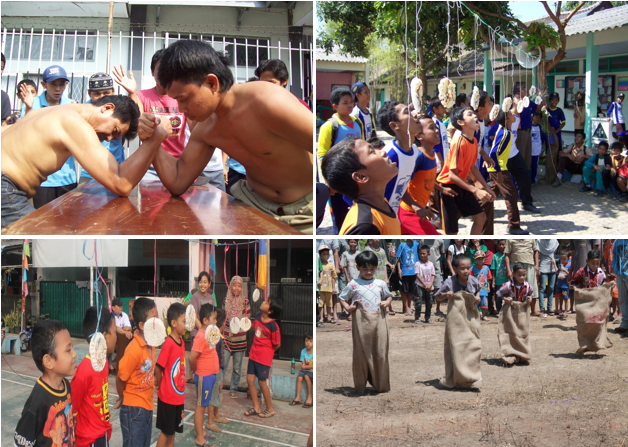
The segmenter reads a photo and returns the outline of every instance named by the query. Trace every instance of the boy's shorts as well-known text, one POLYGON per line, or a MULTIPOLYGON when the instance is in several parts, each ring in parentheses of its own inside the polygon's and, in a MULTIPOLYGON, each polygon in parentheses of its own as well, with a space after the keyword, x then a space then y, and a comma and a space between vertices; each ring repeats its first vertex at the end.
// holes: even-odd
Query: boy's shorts
POLYGON ((224 374, 224 370, 220 370, 216 377, 213 387, 211 395, 211 399, 209 401, 209 406, 214 406, 212 407, 220 408, 222 403, 222 392, 218 390, 219 385, 221 381, 223 381, 224 374))
POLYGON ((157 411, 156 428, 166 435, 171 436, 175 435, 175 432, 182 433, 183 431, 184 405, 171 405, 164 402, 158 398, 157 411))
POLYGON ((416 281, 416 277, 415 275, 409 276, 411 275, 405 275, 407 276, 402 276, 401 283, 401 292, 407 294, 411 293, 413 296, 417 296, 416 286, 415 281, 416 281))
POLYGON ((101 437, 97 439, 91 444, 90 443, 90 447, 109 447, 109 441, 107 435, 108 434, 106 434, 101 437))
POLYGON ((472 216, 483 213, 483 209, 474 195, 469 191, 453 184, 444 185, 459 194, 454 197, 447 196, 439 192, 443 220, 442 224, 446 234, 457 234, 459 230, 458 223, 458 212, 464 217, 472 216))
POLYGON ((196 384, 196 405, 202 407, 207 407, 212 396, 214 387, 214 384, 216 380, 216 375, 199 376, 196 374, 194 374, 194 380, 196 384))
POLYGON ((321 305, 318 307, 332 307, 333 305, 333 300, 332 296, 333 296, 332 292, 319 292, 321 305))
POLYGON ((304 370, 302 369, 299 373, 297 377, 298 378, 303 378, 307 377, 311 380, 309 381, 313 381, 313 374, 311 370, 304 370))
POLYGON ((270 372, 271 367, 269 366, 263 365, 250 359, 249 358, 247 370, 247 375, 254 375, 261 380, 265 380, 269 378, 270 372))
POLYGON ((480 302, 480 308, 483 309, 488 309, 488 295, 482 295, 484 296, 480 296, 481 301, 480 302))

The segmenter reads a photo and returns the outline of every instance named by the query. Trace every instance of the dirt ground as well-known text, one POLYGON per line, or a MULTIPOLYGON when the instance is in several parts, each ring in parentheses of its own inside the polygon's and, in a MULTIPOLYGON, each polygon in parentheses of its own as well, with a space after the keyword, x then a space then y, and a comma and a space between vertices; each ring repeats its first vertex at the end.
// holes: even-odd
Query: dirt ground
MULTIPOLYGON (((480 445, 543 446, 628 446, 628 339, 612 333, 608 334, 614 346, 597 354, 575 355, 578 344, 575 328, 575 314, 563 321, 553 317, 531 319, 532 360, 529 365, 502 366, 497 335, 497 317, 482 323, 482 354, 481 367, 483 382, 480 391, 452 391, 441 388, 437 379, 444 375, 443 343, 445 322, 419 326, 407 317, 398 313, 388 318, 389 325, 391 392, 378 394, 369 385, 365 396, 356 395, 352 375, 352 341, 349 321, 343 320, 341 325, 327 324, 316 333, 317 380, 316 386, 316 446, 404 446, 427 445, 475 446, 480 445)), ((394 311, 401 310, 401 302, 394 300, 394 311)), ((609 329, 618 327, 610 322, 609 329)))

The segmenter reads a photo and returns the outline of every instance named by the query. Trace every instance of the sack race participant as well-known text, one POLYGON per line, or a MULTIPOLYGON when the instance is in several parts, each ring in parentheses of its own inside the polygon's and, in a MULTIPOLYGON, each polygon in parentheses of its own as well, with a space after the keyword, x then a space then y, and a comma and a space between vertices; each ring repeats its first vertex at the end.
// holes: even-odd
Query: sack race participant
POLYGON ((356 305, 357 309, 352 321, 353 353, 353 377, 357 394, 364 394, 367 382, 371 384, 376 391, 381 393, 390 391, 390 381, 388 355, 389 349, 389 330, 385 316, 386 310, 381 308, 376 312, 368 312, 361 303, 357 301, 356 305))
POLYGON ((482 350, 480 335, 480 318, 478 308, 478 298, 473 294, 463 291, 459 291, 449 300, 445 330, 444 347, 445 367, 446 373, 445 377, 440 379, 440 384, 448 388, 478 388, 481 383, 480 359, 482 350))
POLYGON ((575 297, 576 317, 578 340, 580 347, 575 353, 582 354, 588 351, 595 352, 604 349, 612 347, 612 343, 609 339, 607 333, 607 328, 608 312, 612 297, 612 290, 615 285, 614 282, 601 284, 601 286, 588 289, 584 289, 574 288, 575 292, 575 297))
POLYGON ((498 325, 498 339, 504 364, 511 365, 515 363, 529 362, 531 358, 531 350, 529 340, 530 306, 529 304, 530 298, 524 302, 513 301, 507 297, 503 297, 505 303, 499 316, 498 325))

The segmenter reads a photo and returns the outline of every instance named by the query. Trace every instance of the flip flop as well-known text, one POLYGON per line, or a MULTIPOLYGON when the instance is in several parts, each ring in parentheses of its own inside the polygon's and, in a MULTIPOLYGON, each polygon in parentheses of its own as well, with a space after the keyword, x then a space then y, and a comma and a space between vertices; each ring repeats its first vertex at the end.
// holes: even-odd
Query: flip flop
POLYGON ((269 418, 274 416, 274 413, 270 413, 270 411, 269 410, 265 410, 257 415, 261 418, 269 418))
POLYGON ((394 311, 390 311, 389 310, 388 315, 393 316, 395 315, 395 312, 394 311))
MULTIPOLYGON (((216 432, 220 432, 222 431, 217 425, 213 424, 210 426, 205 425, 205 429, 210 430, 216 432)), ((209 438, 212 439, 214 438, 209 438)))
POLYGON ((225 424, 229 423, 229 420, 221 416, 222 417, 216 418, 215 417, 214 422, 218 423, 222 423, 225 424))
POLYGON ((261 415, 254 409, 256 408, 251 408, 245 412, 244 415, 246 416, 261 415))
POLYGON ((209 440, 213 439, 216 439, 216 436, 210 433, 208 433, 206 432, 204 436, 206 440, 207 439, 209 440))
POLYGON ((230 398, 235 399, 237 399, 238 398, 235 392, 230 392, 230 398))
POLYGON ((306 403, 301 407, 306 408, 310 408, 314 405, 312 403, 308 404, 306 403))
POLYGON ((214 447, 207 441, 203 444, 199 444, 195 442, 195 445, 198 447, 214 447))
POLYGON ((291 406, 295 406, 302 403, 300 400, 298 402, 296 399, 292 401, 289 405, 291 406))

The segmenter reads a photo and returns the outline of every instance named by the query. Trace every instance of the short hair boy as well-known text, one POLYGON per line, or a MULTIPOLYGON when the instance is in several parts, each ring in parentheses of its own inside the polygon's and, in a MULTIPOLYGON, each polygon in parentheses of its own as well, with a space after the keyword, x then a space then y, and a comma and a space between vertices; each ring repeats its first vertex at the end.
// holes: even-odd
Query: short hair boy
POLYGON ((153 397, 155 388, 154 375, 156 352, 156 348, 148 345, 144 336, 144 326, 147 320, 156 316, 156 310, 154 301, 143 297, 135 300, 132 312, 135 323, 138 329, 126 349, 123 357, 118 363, 118 374, 116 378, 116 388, 119 396, 114 407, 120 409, 120 422, 124 445, 141 445, 150 444, 151 437, 154 405, 153 397))
POLYGON ((313 405, 312 391, 313 375, 313 334, 309 331, 305 336, 305 347, 301 352, 300 360, 301 364, 301 369, 299 372, 297 380, 297 386, 296 397, 290 404, 292 407, 301 403, 301 392, 304 380, 306 383, 308 395, 306 402, 303 404, 303 408, 311 408, 313 405))
POLYGON ((601 254, 599 250, 590 250, 587 254, 587 258, 586 265, 576 272, 571 280, 571 285, 581 288, 586 289, 597 287, 603 284, 606 279, 606 275, 600 266, 601 258, 601 254))
MULTIPOLYGON (((88 354, 79 365, 72 381, 73 412, 76 419, 76 447, 101 446, 107 446, 111 437, 112 427, 108 402, 108 360, 100 372, 94 370, 90 356, 88 354)), ((94 306, 87 309, 83 321, 83 333, 87 342, 91 342, 92 336, 96 333, 102 333, 105 339, 107 347, 107 354, 112 354, 115 349, 117 339, 115 321, 108 309, 94 306)))
POLYGON ((353 97, 351 91, 345 88, 337 88, 330 93, 330 102, 333 108, 337 112, 320 128, 317 157, 322 159, 330 149, 332 147, 346 138, 357 138, 364 139, 364 133, 361 122, 354 116, 351 115, 354 105, 353 97))
POLYGON ((400 234, 401 230, 395 213, 386 200, 385 193, 387 184, 398 172, 397 166, 390 162, 384 151, 377 151, 368 143, 361 139, 347 138, 336 145, 323 157, 321 168, 328 185, 333 189, 351 198, 354 202, 345 219, 339 234, 367 234, 371 235, 380 234, 400 234))
POLYGON ((73 348, 69 332, 59 320, 42 320, 35 325, 31 338, 32 356, 36 366, 43 374, 36 382, 23 408, 22 414, 14 431, 14 446, 21 447, 29 447, 43 445, 74 445, 75 436, 72 409, 71 384, 65 377, 74 375, 77 369, 75 364, 76 354, 73 348))
MULTIPOLYGON (((204 427, 215 432, 219 432, 223 431, 214 423, 222 423, 226 424, 230 421, 223 417, 218 413, 222 403, 223 378, 226 370, 223 358, 223 350, 224 342, 222 338, 221 338, 215 349, 218 356, 219 370, 214 383, 208 408, 208 422, 204 427)), ((216 320, 216 325, 222 334, 226 317, 225 311, 220 308, 216 308, 215 316, 216 320)))
POLYGON ((369 107, 371 96, 370 90, 368 86, 365 82, 359 81, 352 85, 351 91, 354 95, 355 101, 355 105, 352 111, 351 115, 357 118, 361 122, 364 133, 364 139, 367 140, 376 136, 374 125, 369 107))
POLYGON ((595 189, 593 196, 597 197, 605 195, 606 191, 610 189, 611 181, 612 158, 608 151, 608 142, 602 141, 598 144, 597 153, 585 161, 582 171, 584 186, 588 188, 583 188, 583 191, 595 189))

